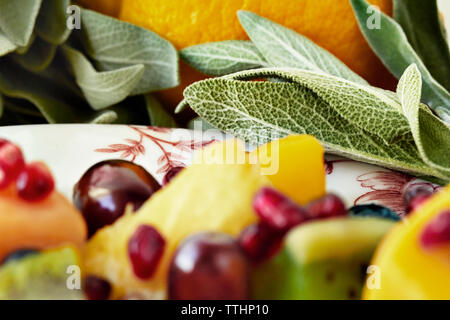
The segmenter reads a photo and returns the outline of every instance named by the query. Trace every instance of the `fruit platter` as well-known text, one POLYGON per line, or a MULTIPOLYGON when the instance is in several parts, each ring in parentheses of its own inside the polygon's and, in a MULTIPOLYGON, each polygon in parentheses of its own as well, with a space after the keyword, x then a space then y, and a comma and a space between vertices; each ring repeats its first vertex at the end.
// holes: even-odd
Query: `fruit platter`
POLYGON ((392 0, 267 0, 200 1, 160 0, 79 0, 0 1, 0 300, 428 300, 450 300, 450 54, 446 27, 450 21, 450 6, 446 1, 392 0))

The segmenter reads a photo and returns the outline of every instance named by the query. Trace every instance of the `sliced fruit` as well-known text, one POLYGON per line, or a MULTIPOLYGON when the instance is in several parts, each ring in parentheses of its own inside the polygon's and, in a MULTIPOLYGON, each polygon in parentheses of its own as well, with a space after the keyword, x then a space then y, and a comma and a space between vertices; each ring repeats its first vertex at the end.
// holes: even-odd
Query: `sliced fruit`
POLYGON ((68 200, 62 195, 55 191, 42 201, 36 202, 29 202, 20 198, 15 186, 11 186, 4 190, 0 190, 0 262, 11 253, 21 249, 45 249, 66 244, 81 245, 86 238, 87 232, 85 223, 82 216, 68 200))
POLYGON ((293 135, 282 139, 273 141, 273 142, 262 146, 250 154, 250 159, 257 158, 263 170, 262 171, 269 179, 277 189, 300 205, 306 204, 325 195, 325 187, 326 185, 324 161, 324 149, 317 139, 312 136, 306 135, 293 135))
POLYGON ((365 288, 363 296, 366 299, 450 299, 450 243, 430 249, 423 245, 422 238, 424 233, 435 220, 446 211, 450 209, 450 186, 432 197, 392 230, 379 247, 372 263, 380 268, 380 289, 373 289, 365 288))
POLYGON ((393 227, 395 223, 387 219, 369 218, 350 218, 346 217, 318 221, 304 224, 291 231, 287 236, 284 250, 277 257, 255 269, 252 278, 252 299, 336 299, 356 299, 360 297, 366 274, 366 270, 377 244, 389 229, 393 227))
POLYGON ((87 274, 99 276, 110 282, 113 288, 112 298, 121 298, 125 296, 139 295, 145 298, 165 298, 167 294, 167 281, 169 264, 177 247, 186 237, 198 232, 221 232, 234 236, 238 236, 242 229, 256 222, 257 218, 252 208, 252 201, 254 196, 262 187, 271 185, 270 181, 260 174, 260 166, 247 164, 195 164, 184 170, 169 184, 158 192, 135 214, 127 214, 121 218, 113 225, 100 230, 89 242, 85 250, 84 259, 87 274), (166 239, 166 243, 163 256, 159 262, 155 273, 149 280, 140 280, 133 272, 128 253, 128 244, 131 237, 141 225, 147 225, 153 227, 166 239))
POLYGON ((80 267, 81 263, 79 252, 73 247, 66 247, 44 252, 39 254, 29 255, 19 260, 11 261, 3 265, 0 269, 0 300, 68 300, 83 299, 84 295, 80 288, 69 288, 67 284, 68 277, 72 274, 67 269, 72 266, 80 267))
POLYGON ((246 163, 259 164, 261 168, 261 174, 265 175, 271 181, 275 188, 296 202, 297 204, 304 205, 325 195, 326 189, 326 179, 324 163, 324 150, 319 141, 312 136, 306 135, 293 135, 262 146, 250 153, 245 153, 245 146, 240 140, 229 140, 219 143, 215 143, 197 154, 194 160, 195 163, 246 163))

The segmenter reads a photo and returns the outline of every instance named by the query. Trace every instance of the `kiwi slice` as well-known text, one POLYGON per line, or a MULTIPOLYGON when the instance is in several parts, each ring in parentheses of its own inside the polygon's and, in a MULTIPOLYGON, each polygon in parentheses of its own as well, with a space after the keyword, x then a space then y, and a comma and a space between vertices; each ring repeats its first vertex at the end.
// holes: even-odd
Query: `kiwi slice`
POLYGON ((71 247, 66 247, 58 249, 26 256, 19 260, 14 260, 7 262, 0 267, 0 300, 79 300, 84 298, 83 292, 70 284, 70 277, 74 276, 71 270, 76 269, 80 264, 80 260, 79 255, 76 249, 71 247))
POLYGON ((368 217, 363 218, 353 217, 347 217, 307 223, 295 229, 288 234, 285 247, 280 254, 273 259, 255 268, 252 273, 252 298, 257 299, 308 300, 316 299, 321 300, 336 300, 359 299, 366 279, 366 271, 377 245, 388 230, 396 224, 389 219, 368 217))

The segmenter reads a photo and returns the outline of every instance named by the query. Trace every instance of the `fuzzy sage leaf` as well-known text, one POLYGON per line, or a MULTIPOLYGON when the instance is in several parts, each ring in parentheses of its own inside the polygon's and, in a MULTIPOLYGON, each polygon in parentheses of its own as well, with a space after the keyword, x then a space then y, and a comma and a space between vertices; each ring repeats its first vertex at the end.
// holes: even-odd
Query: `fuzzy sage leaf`
POLYGON ((44 0, 41 7, 36 25, 36 32, 41 38, 50 43, 56 45, 60 45, 66 41, 71 33, 71 30, 66 26, 67 20, 66 11, 72 1, 68 0, 44 0))
POLYGON ((193 67, 205 74, 212 76, 221 76, 241 71, 268 66, 267 63, 253 43, 249 41, 232 40, 228 41, 214 42, 192 46, 181 50, 180 54, 181 58, 193 67))
POLYGON ((132 93, 134 95, 141 94, 174 87, 179 84, 178 58, 178 53, 171 43, 150 31, 128 23, 88 10, 82 9, 82 26, 81 31, 77 31, 81 38, 87 53, 96 63, 98 68, 102 71, 110 71, 139 64, 144 65, 145 69, 143 77, 132 93))
POLYGON ((239 11, 238 16, 241 24, 252 41, 271 66, 276 67, 283 67, 298 68, 317 72, 320 71, 355 82, 363 84, 367 84, 367 82, 351 70, 343 63, 332 54, 318 46, 312 41, 290 29, 282 26, 248 11, 239 11))
POLYGON ((423 77, 423 101, 429 105, 443 120, 450 116, 450 93, 434 79, 426 67, 408 41, 407 37, 399 24, 394 20, 378 10, 381 20, 381 29, 370 29, 366 22, 369 20, 370 4, 364 0, 351 0, 352 5, 357 17, 360 28, 374 51, 383 62, 396 77, 400 78, 405 70, 412 64, 416 64, 423 77))
POLYGON ((17 48, 17 46, 9 40, 5 34, 0 30, 0 57, 1 57, 10 53, 16 50, 17 48))
POLYGON ((111 106, 120 102, 129 96, 141 79, 144 73, 144 65, 140 64, 109 71, 99 72, 95 69, 87 58, 80 52, 67 46, 63 46, 63 51, 69 62, 77 84, 81 89, 86 99, 94 110, 100 110, 111 106))
POLYGON ((401 26, 407 36, 408 40, 431 74, 447 91, 450 90, 450 52, 446 36, 442 29, 440 21, 438 8, 436 0, 394 0, 394 18, 401 26))
POLYGON ((26 46, 29 42, 32 34, 42 1, 43 0, 0 0, 0 27, 12 43, 18 46, 26 46))
POLYGON ((73 95, 70 91, 57 82, 34 73, 30 73, 10 59, 6 59, 0 62, 0 90, 5 96, 27 100, 33 104, 39 110, 49 123, 113 123, 117 118, 117 114, 112 111, 95 112, 82 100, 78 97, 73 95), (47 89, 52 87, 52 91, 47 89))
POLYGON ((28 70, 32 72, 39 72, 46 69, 50 65, 54 58, 57 50, 56 46, 47 42, 39 37, 35 37, 32 42, 30 47, 27 51, 22 54, 18 53, 12 53, 11 58, 28 70))
MULTIPOLYGON (((275 69, 261 69, 243 72, 223 78, 211 79, 195 83, 185 90, 185 97, 190 106, 203 118, 217 128, 257 145, 267 142, 275 138, 293 134, 310 134, 319 139, 329 152, 357 160, 375 164, 421 176, 432 176, 445 181, 449 181, 447 177, 426 164, 422 159, 416 147, 413 136, 410 132, 388 143, 382 138, 363 129, 359 122, 364 113, 352 120, 342 117, 328 101, 314 93, 307 87, 298 83, 241 81, 245 79, 285 76, 290 72, 285 70, 275 69)), ((347 97, 343 94, 336 93, 332 98, 346 101, 347 97)), ((388 116, 381 110, 378 117, 383 118, 388 116)))
POLYGON ((450 181, 450 128, 432 114, 419 108, 420 102, 422 82, 421 75, 416 65, 411 65, 405 72, 400 81, 398 86, 397 93, 402 104, 403 111, 410 124, 413 136, 418 149, 425 163, 443 173, 450 181))

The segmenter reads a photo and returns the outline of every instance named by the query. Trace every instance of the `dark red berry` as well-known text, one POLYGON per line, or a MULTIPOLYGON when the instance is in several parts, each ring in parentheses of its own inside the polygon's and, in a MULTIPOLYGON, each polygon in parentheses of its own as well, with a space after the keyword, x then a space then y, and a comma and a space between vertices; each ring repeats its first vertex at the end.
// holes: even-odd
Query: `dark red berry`
POLYGON ((432 196, 430 195, 419 195, 414 198, 413 198, 409 204, 407 211, 408 213, 416 210, 426 202, 432 196))
POLYGON ((424 248, 429 249, 441 245, 450 244, 450 209, 439 214, 426 226, 421 235, 421 243, 424 248))
POLYGON ((25 166, 25 162, 24 157, 19 147, 3 139, 0 142, 0 188, 5 188, 15 181, 25 166))
POLYGON ((258 215, 262 222, 274 230, 282 232, 286 232, 307 220, 307 216, 305 211, 288 198, 279 192, 271 188, 263 188, 258 192, 254 198, 253 205, 255 211, 258 215))
POLYGON ((244 229, 239 238, 239 244, 251 262, 255 264, 258 264, 269 259, 280 251, 285 233, 277 232, 272 229, 263 223, 252 225, 245 229, 244 229))
POLYGON ((135 232, 130 239, 128 245, 128 254, 135 276, 143 280, 151 278, 156 270, 163 255, 166 243, 165 239, 161 235, 153 226, 141 225, 135 232))
POLYGON ((113 223, 124 214, 127 205, 132 205, 132 209, 136 211, 156 192, 161 188, 158 182, 143 168, 131 162, 119 160, 112 160, 99 163, 90 168, 83 176, 74 188, 74 204, 82 213, 88 227, 89 236, 92 236, 97 230, 113 223))
POLYGON ((194 235, 186 239, 178 248, 173 258, 169 271, 168 285, 169 299, 176 300, 241 300, 249 298, 249 266, 248 261, 245 255, 234 238, 228 235, 219 233, 204 233, 194 235))
POLYGON ((163 180, 162 185, 165 186, 171 182, 184 168, 185 167, 174 167, 170 169, 164 177, 163 180))
POLYGON ((40 201, 46 198, 53 191, 55 187, 54 180, 50 171, 44 164, 40 163, 32 163, 27 165, 17 178, 17 189, 19 197, 27 201, 33 202, 36 201, 40 201))
POLYGON ((325 196, 310 203, 306 208, 308 217, 311 219, 323 219, 347 215, 346 207, 343 201, 337 195, 329 194, 325 196))
POLYGON ((434 190, 431 186, 423 184, 417 184, 419 185, 414 185, 407 188, 403 193, 403 197, 404 203, 407 208, 407 213, 411 212, 415 210, 419 207, 434 194, 434 190))
POLYGON ((110 296, 111 292, 111 286, 109 282, 101 278, 94 276, 87 276, 84 280, 84 290, 87 300, 108 300, 110 296))

